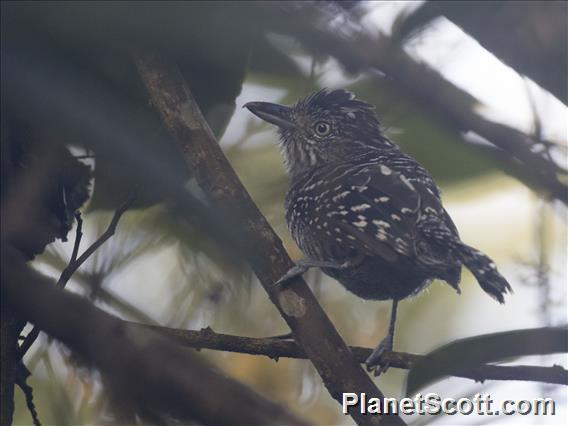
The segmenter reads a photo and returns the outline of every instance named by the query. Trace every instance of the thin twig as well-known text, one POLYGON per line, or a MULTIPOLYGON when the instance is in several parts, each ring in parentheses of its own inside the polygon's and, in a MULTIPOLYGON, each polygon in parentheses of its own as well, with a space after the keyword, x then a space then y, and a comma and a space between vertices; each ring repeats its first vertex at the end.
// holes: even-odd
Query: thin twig
MULTIPOLYGON (((86 250, 79 258, 77 258, 80 242, 82 238, 82 219, 79 212, 76 214, 77 224, 76 236, 73 250, 70 261, 67 267, 63 270, 57 283, 58 287, 64 288, 71 277, 78 268, 101 246, 111 237, 115 234, 118 223, 121 217, 134 201, 134 196, 131 196, 116 210, 110 223, 105 232, 90 246, 86 250)), ((21 359, 37 339, 41 330, 35 326, 28 334, 20 346, 19 353, 21 359)))
POLYGON ((75 215, 75 216, 77 223, 76 235, 73 249, 70 261, 69 263, 73 263, 76 262, 80 245, 81 240, 83 235, 82 230, 83 221, 82 218, 81 214, 78 210, 75 215))
MULTIPOLYGON (((222 334, 214 332, 211 328, 205 328, 200 331, 186 330, 137 324, 172 338, 178 343, 198 349, 208 349, 255 355, 263 355, 276 360, 281 357, 303 359, 307 358, 303 350, 295 341, 278 338, 254 338, 222 334)), ((568 385, 568 370, 557 365, 548 367, 521 365, 513 366, 501 366, 485 364, 468 371, 456 371, 452 376, 471 379, 476 381, 495 380, 512 380, 548 383, 568 385)), ((423 358, 421 355, 391 351, 386 353, 381 361, 388 363, 390 367, 408 370, 413 368, 415 364, 423 358)), ((357 362, 364 363, 371 353, 373 349, 357 346, 349 346, 357 362)))
POLYGON ((84 252, 75 262, 70 262, 69 264, 62 273, 57 283, 57 285, 63 288, 65 287, 68 281, 76 270, 101 246, 110 238, 115 234, 118 223, 121 217, 134 201, 134 196, 131 196, 116 210, 105 232, 90 246, 84 252))

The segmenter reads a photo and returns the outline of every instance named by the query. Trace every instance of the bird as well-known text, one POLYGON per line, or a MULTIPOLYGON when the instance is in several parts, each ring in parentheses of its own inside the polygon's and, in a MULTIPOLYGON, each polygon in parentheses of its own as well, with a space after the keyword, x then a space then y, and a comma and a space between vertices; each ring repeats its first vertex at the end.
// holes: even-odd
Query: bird
POLYGON ((292 237, 304 255, 276 284, 282 285, 311 268, 319 268, 354 294, 364 299, 377 300, 393 300, 388 333, 366 360, 367 369, 377 375, 384 373, 390 366, 382 360, 384 353, 393 349, 398 302, 421 292, 435 279, 443 280, 459 293, 462 265, 470 270, 483 290, 499 303, 504 303, 504 296, 512 291, 510 284, 498 271, 493 260, 480 251, 462 242, 456 226, 442 204, 441 191, 428 171, 416 160, 401 150, 383 131, 373 105, 358 98, 348 90, 323 88, 289 106, 259 101, 249 102, 244 105, 251 113, 278 128, 280 146, 290 181, 284 204, 286 221, 292 237))

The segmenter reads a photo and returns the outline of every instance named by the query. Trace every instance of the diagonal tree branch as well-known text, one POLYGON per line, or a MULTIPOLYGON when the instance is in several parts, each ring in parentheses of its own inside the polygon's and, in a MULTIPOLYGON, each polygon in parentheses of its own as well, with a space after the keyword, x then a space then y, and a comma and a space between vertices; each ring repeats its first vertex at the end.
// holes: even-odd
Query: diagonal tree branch
POLYGON ((405 52, 401 45, 386 36, 372 34, 352 19, 349 13, 341 12, 331 4, 300 2, 265 2, 258 5, 267 13, 269 22, 275 22, 277 31, 297 38, 310 49, 333 56, 350 72, 368 72, 387 80, 398 92, 437 115, 451 127, 463 132, 473 132, 485 139, 520 163, 529 174, 526 180, 535 183, 545 195, 568 204, 568 187, 558 175, 566 177, 566 170, 562 167, 534 150, 537 144, 531 137, 509 126, 492 121, 473 111, 470 105, 478 101, 470 95, 465 93, 435 70, 423 63, 418 62, 405 52), (341 28, 333 27, 340 21, 341 28))
MULTIPOLYGON (((368 397, 385 398, 361 367, 345 344, 305 283, 302 278, 295 279, 283 289, 272 285, 293 266, 279 239, 251 199, 224 155, 176 66, 158 55, 151 53, 135 53, 135 62, 153 103, 158 110, 166 127, 175 139, 186 162, 197 183, 206 195, 214 213, 224 215, 231 228, 237 236, 238 246, 244 254, 259 280, 291 329, 296 340, 303 349, 317 370, 330 394, 339 402, 344 392, 365 392, 368 397)), ((404 424, 397 415, 365 416, 352 409, 349 413, 358 424, 404 424)))
POLYGON ((302 425, 307 424, 281 406, 266 399, 242 384, 226 376, 180 346, 150 330, 133 326, 95 307, 86 299, 57 287, 53 281, 31 268, 20 253, 10 245, 2 245, 1 286, 5 301, 14 312, 33 323, 51 336, 65 343, 84 361, 100 370, 110 391, 114 391, 116 398, 111 398, 121 411, 128 414, 131 424, 140 414, 152 423, 168 424, 170 415, 182 421, 195 421, 199 423, 224 425, 235 424, 258 425, 275 423, 279 424, 302 425))
POLYGON ((493 2, 481 4, 477 2, 460 3, 444 1, 445 2, 425 2, 419 8, 403 19, 400 30, 402 34, 414 33, 430 23, 440 16, 444 16, 460 27, 488 50, 514 69, 530 78, 564 103, 568 105, 568 64, 566 58, 566 42, 568 35, 566 23, 567 13, 567 2, 524 2, 520 3, 504 2, 493 2))
MULTIPOLYGON (((296 342, 277 338, 256 338, 237 336, 217 333, 209 328, 198 331, 137 324, 138 325, 174 339, 177 343, 198 349, 208 349, 255 355, 263 355, 276 360, 283 357, 303 359, 307 358, 303 350, 296 342)), ((471 371, 455 371, 452 376, 471 379, 476 381, 495 380, 508 380, 529 381, 568 385, 568 371, 560 366, 547 367, 523 365, 511 366, 501 366, 485 364, 471 371)), ((390 367, 408 370, 413 368, 424 356, 399 352, 387 352, 384 357, 384 361, 388 362, 390 367)), ((372 352, 371 348, 351 346, 351 350, 358 362, 363 363, 372 352)))

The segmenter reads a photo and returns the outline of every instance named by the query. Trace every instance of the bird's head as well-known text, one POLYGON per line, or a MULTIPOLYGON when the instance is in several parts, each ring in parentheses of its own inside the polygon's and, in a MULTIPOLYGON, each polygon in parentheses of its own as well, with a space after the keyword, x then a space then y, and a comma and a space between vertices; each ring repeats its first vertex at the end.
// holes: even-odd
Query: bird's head
POLYGON ((354 94, 348 91, 323 89, 310 95, 291 106, 286 106, 265 102, 249 102, 243 106, 260 118, 278 127, 282 147, 287 168, 292 177, 298 176, 316 167, 339 161, 344 161, 361 153, 369 152, 370 147, 393 146, 381 133, 379 123, 372 105, 355 98, 354 94))

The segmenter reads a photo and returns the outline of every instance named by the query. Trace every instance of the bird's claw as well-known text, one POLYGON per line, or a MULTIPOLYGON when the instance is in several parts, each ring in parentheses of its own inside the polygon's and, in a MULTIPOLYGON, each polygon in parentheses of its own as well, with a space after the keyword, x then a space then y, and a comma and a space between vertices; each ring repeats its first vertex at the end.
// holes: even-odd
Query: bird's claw
POLYGON ((382 359, 384 354, 388 351, 392 351, 393 345, 393 341, 392 336, 388 335, 383 339, 380 343, 373 351, 369 357, 365 360, 366 367, 368 372, 373 372, 374 376, 376 377, 384 373, 388 370, 390 366, 389 362, 382 359))
POLYGON ((386 372, 390 367, 390 363, 389 362, 385 362, 379 365, 371 366, 367 365, 367 371, 373 373, 374 377, 377 377, 386 372))
POLYGON ((303 274, 308 269, 304 266, 300 265, 295 265, 295 266, 290 269, 290 270, 274 283, 274 287, 279 287, 288 282, 292 279, 303 274))

